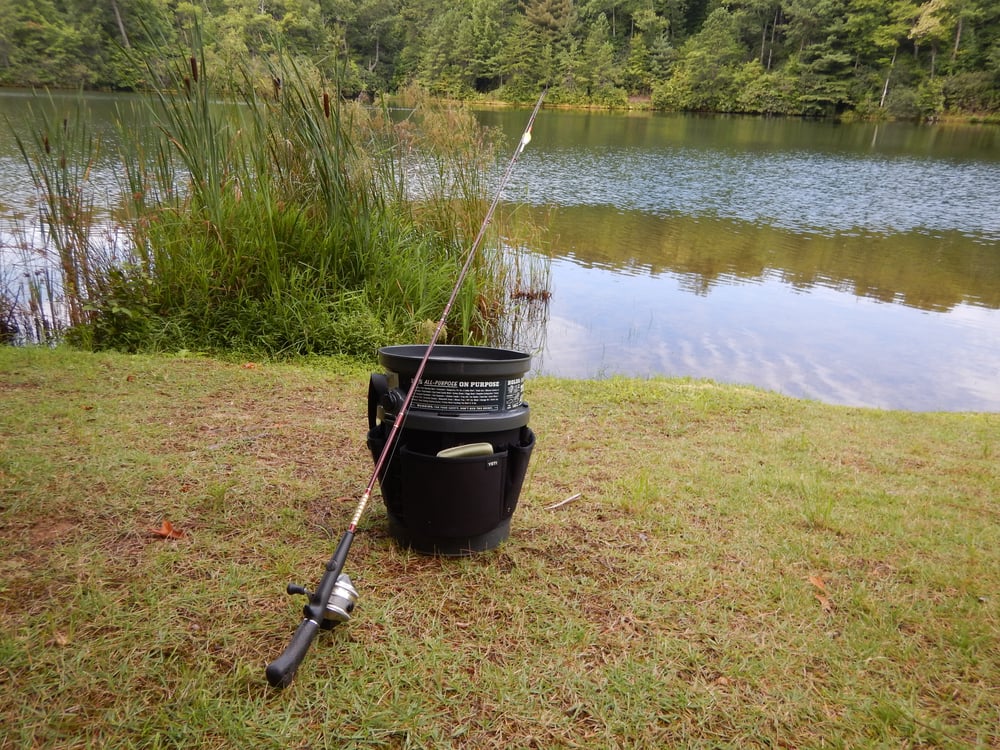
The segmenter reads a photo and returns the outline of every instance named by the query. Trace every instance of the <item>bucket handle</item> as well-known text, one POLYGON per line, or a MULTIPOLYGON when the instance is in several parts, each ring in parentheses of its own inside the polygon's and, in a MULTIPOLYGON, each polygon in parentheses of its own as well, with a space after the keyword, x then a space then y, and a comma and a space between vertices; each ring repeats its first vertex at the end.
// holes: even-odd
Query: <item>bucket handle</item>
POLYGON ((384 396, 388 393, 389 388, 387 377, 383 374, 371 373, 368 392, 368 422, 370 430, 375 429, 377 422, 378 408, 384 396))

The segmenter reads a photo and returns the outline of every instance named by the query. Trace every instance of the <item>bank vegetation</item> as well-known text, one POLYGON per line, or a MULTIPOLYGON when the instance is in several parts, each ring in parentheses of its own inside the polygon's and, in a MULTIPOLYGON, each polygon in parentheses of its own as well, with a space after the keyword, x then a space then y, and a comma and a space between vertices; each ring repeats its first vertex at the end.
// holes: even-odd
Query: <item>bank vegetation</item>
POLYGON ((328 78, 340 77, 345 97, 396 92, 416 82, 439 96, 531 102, 542 87, 549 87, 551 103, 613 107, 642 106, 675 110, 799 115, 924 118, 955 114, 993 117, 1000 108, 1000 6, 990 0, 680 0, 460 0, 443 4, 420 0, 206 0, 109 0, 98 3, 25 0, 0 3, 0 84, 137 90, 159 85, 169 65, 161 50, 190 44, 195 29, 203 29, 209 62, 230 69, 246 64, 264 69, 280 49, 328 78))
MULTIPOLYGON (((482 129, 470 112, 435 105, 419 88, 408 89, 402 113, 342 100, 338 85, 289 58, 279 58, 263 72, 258 66, 225 67, 199 43, 149 96, 122 103, 116 137, 103 140, 90 129, 83 97, 75 104, 38 95, 30 104, 32 125, 15 136, 38 197, 38 215, 8 224, 0 259, 0 336, 9 343, 69 341, 84 348, 159 351, 253 352, 256 357, 335 353, 369 356, 381 345, 427 341, 470 252, 510 154, 498 133, 482 129)), ((453 343, 501 343, 510 337, 523 309, 546 292, 545 262, 528 258, 523 234, 535 231, 502 207, 489 225, 447 321, 446 338, 453 343)))

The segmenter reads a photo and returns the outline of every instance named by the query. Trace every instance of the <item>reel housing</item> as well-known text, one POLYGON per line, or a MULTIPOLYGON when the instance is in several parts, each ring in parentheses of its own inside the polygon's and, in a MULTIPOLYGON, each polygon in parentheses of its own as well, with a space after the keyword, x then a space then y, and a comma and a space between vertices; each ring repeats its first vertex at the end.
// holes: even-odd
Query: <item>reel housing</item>
MULTIPOLYGON (((325 605, 323 617, 320 628, 327 630, 331 629, 338 624, 349 621, 359 595, 346 573, 339 573, 330 596, 325 605)), ((289 584, 286 592, 290 595, 302 594, 309 598, 311 603, 314 595, 302 586, 295 584, 289 584)), ((306 605, 306 617, 310 616, 306 605)))

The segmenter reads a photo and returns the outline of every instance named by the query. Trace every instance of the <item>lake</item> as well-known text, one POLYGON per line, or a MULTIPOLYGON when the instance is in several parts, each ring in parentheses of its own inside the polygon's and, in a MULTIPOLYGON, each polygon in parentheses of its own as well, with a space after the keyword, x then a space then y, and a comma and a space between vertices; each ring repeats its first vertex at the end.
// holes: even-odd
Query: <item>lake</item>
MULTIPOLYGON (((830 403, 912 410, 1000 411, 1000 128, 974 125, 849 124, 791 119, 542 111, 507 192, 507 199, 537 207, 552 233, 552 293, 535 372, 574 378, 668 375, 747 384, 830 403)), ((477 114, 485 124, 503 129, 514 143, 528 116, 523 111, 485 111, 477 114)))
MULTIPOLYGON (((830 403, 912 410, 1000 411, 1000 128, 974 125, 847 124, 789 119, 583 112, 542 110, 504 198, 533 212, 549 231, 549 243, 533 250, 551 255, 551 295, 540 328, 531 338, 535 373, 574 378, 684 376, 747 384, 830 403)), ((0 230, 5 242, 32 199, 31 185, 8 127, 0 133, 0 230)), ((88 95, 88 110, 106 139, 114 139, 114 109, 129 97, 88 95)), ((525 110, 477 110, 483 124, 503 129, 514 144, 529 116, 525 110)), ((31 96, 22 92, 0 92, 0 116, 22 123, 31 96)))

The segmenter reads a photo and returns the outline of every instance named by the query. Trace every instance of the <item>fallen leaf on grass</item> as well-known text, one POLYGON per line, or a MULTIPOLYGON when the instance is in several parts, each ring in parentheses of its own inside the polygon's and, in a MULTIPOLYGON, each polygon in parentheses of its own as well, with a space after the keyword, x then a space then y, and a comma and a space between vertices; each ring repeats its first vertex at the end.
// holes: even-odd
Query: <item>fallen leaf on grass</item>
POLYGON ((247 362, 242 365, 242 369, 252 370, 257 368, 257 364, 253 362, 247 362))
POLYGON ((166 539, 181 539, 186 537, 184 532, 176 528, 167 520, 163 520, 160 528, 156 529, 150 529, 150 533, 155 536, 166 539))
POLYGON ((814 594, 815 598, 819 601, 824 612, 829 613, 833 612, 834 606, 828 595, 825 582, 820 576, 810 576, 808 580, 819 591, 814 594))

